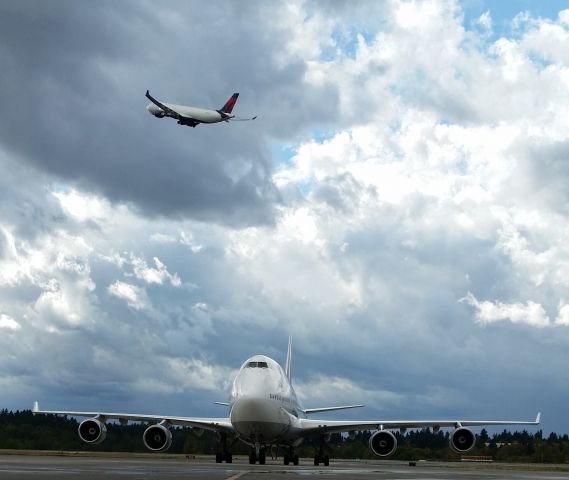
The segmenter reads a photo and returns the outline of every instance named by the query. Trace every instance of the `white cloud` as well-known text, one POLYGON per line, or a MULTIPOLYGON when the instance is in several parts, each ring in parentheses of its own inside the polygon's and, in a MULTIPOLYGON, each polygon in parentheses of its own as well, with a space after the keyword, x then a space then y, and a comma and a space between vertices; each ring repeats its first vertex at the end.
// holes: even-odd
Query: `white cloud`
POLYGON ((97 196, 84 194, 75 189, 71 189, 67 191, 56 191, 52 192, 53 196, 59 201, 64 212, 79 221, 96 220, 109 217, 110 209, 108 202, 97 196))
POLYGON ((176 238, 170 235, 162 233, 153 233, 149 238, 150 242, 163 243, 174 243, 176 242, 176 238))
POLYGON ((198 253, 205 247, 194 240, 194 236, 192 232, 185 232, 181 231, 180 234, 180 243, 184 245, 188 246, 193 253, 198 253))
POLYGON ((108 287, 107 290, 109 294, 127 302, 128 306, 136 310, 141 310, 145 309, 150 305, 144 288, 134 285, 119 281, 116 281, 108 287))
POLYGON ((15 331, 15 330, 19 330, 21 329, 21 325, 15 320, 10 316, 6 314, 1 314, 0 317, 0 329, 5 329, 15 331))
POLYGON ((475 23, 479 25, 483 28, 487 30, 491 30, 492 28, 492 18, 489 11, 484 12, 479 18, 475 20, 475 23))
POLYGON ((555 321, 555 325, 569 326, 569 304, 561 303, 559 307, 558 315, 555 321))
POLYGON ((513 323, 519 323, 541 328, 546 327, 550 325, 550 320, 541 304, 529 300, 526 304, 518 303, 508 304, 500 302, 478 301, 470 292, 462 300, 476 309, 477 311, 475 318, 478 323, 484 324, 488 324, 501 321, 509 321, 513 323))
POLYGON ((46 285, 46 288, 35 302, 34 307, 40 317, 49 317, 53 316, 70 324, 75 325, 80 324, 83 318, 81 311, 77 307, 76 299, 69 295, 69 293, 59 285, 57 281, 53 280, 46 285))
POLYGON ((180 231, 178 239, 174 236, 161 233, 155 233, 150 236, 150 241, 152 242, 168 244, 175 243, 179 243, 186 246, 190 248, 193 253, 198 253, 205 247, 198 243, 197 243, 192 232, 188 232, 180 231))
POLYGON ((156 257, 153 258, 154 263, 156 268, 149 267, 143 258, 138 257, 131 253, 130 261, 133 267, 133 270, 136 277, 150 284, 163 284, 163 282, 168 281, 172 286, 177 287, 181 286, 181 281, 177 274, 170 274, 164 264, 156 257))

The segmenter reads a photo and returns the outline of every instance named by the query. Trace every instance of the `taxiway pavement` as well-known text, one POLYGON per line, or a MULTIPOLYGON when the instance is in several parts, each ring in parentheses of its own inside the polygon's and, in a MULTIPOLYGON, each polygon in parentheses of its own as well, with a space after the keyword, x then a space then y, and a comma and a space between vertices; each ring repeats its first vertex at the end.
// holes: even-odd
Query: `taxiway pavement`
POLYGON ((436 464, 418 462, 416 466, 409 466, 406 462, 386 461, 332 461, 330 467, 317 467, 310 465, 310 459, 303 459, 300 466, 284 466, 277 462, 270 462, 265 465, 249 465, 245 457, 236 459, 233 464, 217 464, 209 460, 197 460, 150 458, 60 457, 50 456, 0 455, 0 479, 5 480, 97 479, 118 480, 153 479, 186 479, 261 480, 272 479, 285 480, 313 476, 330 478, 336 480, 357 479, 422 480, 491 480, 497 479, 520 480, 569 480, 569 471, 537 470, 535 466, 528 466, 526 470, 516 466, 512 469, 497 465, 436 464))

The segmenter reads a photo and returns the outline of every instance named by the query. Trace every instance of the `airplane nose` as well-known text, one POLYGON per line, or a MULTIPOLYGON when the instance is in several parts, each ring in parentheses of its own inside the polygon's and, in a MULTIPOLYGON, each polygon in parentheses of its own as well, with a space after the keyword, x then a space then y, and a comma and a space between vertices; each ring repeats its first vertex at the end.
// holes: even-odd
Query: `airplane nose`
POLYGON ((163 118, 165 115, 163 111, 155 106, 154 104, 150 103, 146 106, 147 111, 152 115, 158 118, 163 118))
POLYGON ((285 432, 289 425, 289 419, 285 412, 282 411, 281 407, 270 400, 262 398, 241 398, 234 403, 230 414, 230 419, 232 424, 238 433, 244 438, 248 439, 253 442, 269 442, 285 432))
POLYGON ((231 419, 238 422, 255 420, 256 421, 269 421, 275 418, 278 408, 270 402, 264 399, 252 398, 241 398, 235 402, 231 411, 231 419))

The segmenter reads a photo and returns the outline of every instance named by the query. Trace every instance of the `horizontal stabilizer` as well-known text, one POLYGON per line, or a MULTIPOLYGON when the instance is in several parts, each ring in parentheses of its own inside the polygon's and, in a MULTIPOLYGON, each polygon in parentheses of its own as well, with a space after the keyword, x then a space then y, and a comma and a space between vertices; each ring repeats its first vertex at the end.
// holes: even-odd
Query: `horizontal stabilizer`
POLYGON ((344 410, 348 409, 364 407, 366 405, 362 405, 358 404, 359 405, 351 405, 341 406, 327 407, 319 408, 307 409, 303 410, 304 414, 309 414, 325 412, 340 410, 344 410))
POLYGON ((231 117, 230 120, 233 121, 251 121, 256 119, 257 117, 257 115, 254 116, 250 118, 236 117, 231 117))

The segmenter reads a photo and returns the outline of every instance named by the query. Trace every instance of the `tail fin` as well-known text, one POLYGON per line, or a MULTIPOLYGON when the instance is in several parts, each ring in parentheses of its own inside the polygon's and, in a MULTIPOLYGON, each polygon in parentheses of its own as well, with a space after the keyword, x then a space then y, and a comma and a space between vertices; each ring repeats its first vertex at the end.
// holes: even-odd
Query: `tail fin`
POLYGON ((226 113, 231 113, 239 95, 240 94, 236 92, 229 98, 225 104, 221 109, 221 112, 226 113))
POLYGON ((289 335, 289 339, 287 355, 285 367, 285 373, 288 379, 290 384, 292 385, 292 335, 289 335))

